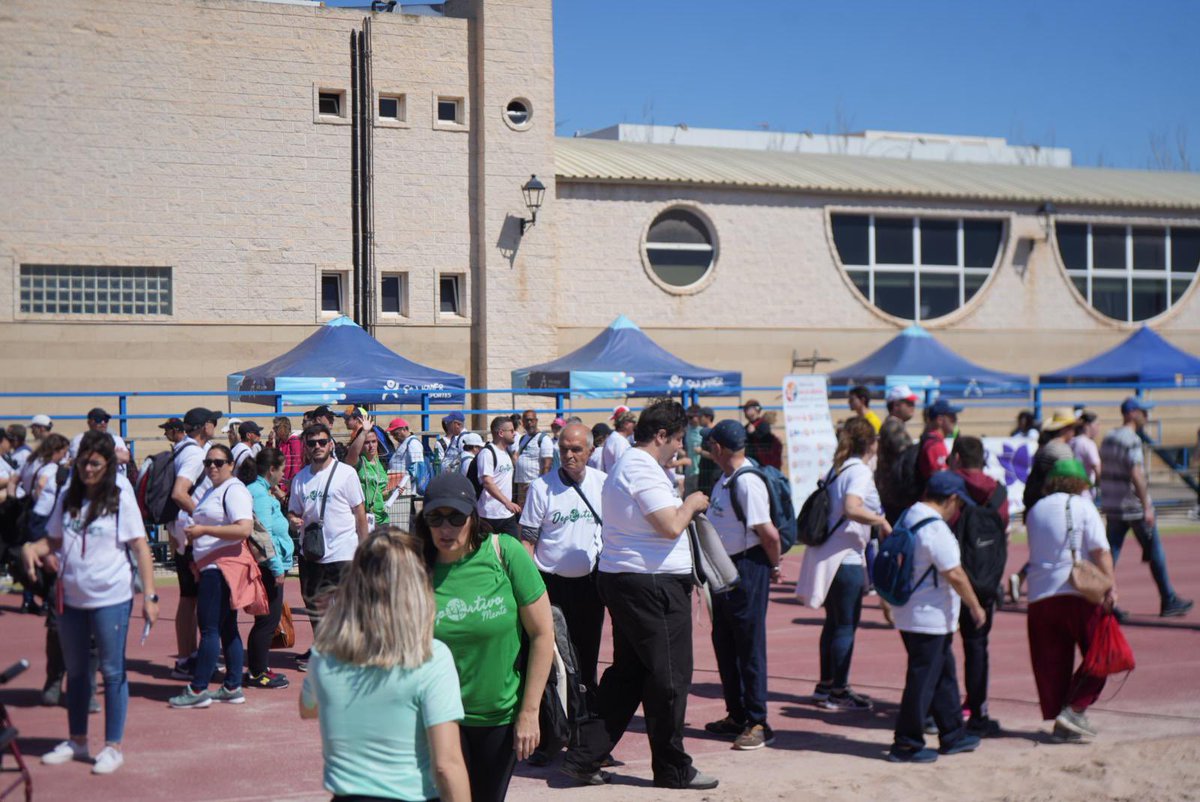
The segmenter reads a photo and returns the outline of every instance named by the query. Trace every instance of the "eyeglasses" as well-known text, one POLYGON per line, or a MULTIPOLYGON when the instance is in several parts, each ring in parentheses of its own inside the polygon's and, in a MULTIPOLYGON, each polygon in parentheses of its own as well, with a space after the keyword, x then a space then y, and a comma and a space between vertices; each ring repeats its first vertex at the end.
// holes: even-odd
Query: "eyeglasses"
POLYGON ((218 467, 222 467, 228 464, 232 464, 230 460, 218 459, 206 459, 202 461, 205 468, 218 467))
POLYGON ((321 438, 319 439, 309 439, 305 441, 308 448, 326 447, 331 441, 327 438, 321 438))
POLYGON ((464 525, 468 519, 468 515, 464 513, 456 511, 447 514, 443 514, 437 511, 431 511, 424 513, 425 520, 430 527, 438 527, 447 522, 451 525, 458 527, 464 525))

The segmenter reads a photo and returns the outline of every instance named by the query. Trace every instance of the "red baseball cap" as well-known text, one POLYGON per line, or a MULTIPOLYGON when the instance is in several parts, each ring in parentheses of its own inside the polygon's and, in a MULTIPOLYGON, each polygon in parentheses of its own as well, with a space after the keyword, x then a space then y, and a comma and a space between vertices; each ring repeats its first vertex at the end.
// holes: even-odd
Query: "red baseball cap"
POLYGON ((400 428, 410 428, 408 423, 404 418, 396 417, 387 425, 387 431, 390 432, 400 428))

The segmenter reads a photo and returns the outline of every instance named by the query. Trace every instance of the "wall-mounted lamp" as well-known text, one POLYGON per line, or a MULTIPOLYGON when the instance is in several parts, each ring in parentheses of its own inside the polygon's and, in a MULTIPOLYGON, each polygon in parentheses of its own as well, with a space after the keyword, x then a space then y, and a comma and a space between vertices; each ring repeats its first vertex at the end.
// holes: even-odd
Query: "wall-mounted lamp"
POLYGON ((527 228, 535 224, 537 213, 542 204, 546 187, 535 175, 531 175, 530 180, 523 185, 522 190, 526 206, 531 213, 531 219, 520 219, 520 231, 522 237, 527 228))
POLYGON ((1037 210, 1046 238, 1049 239, 1050 229, 1055 215, 1057 211, 1055 205, 1050 202, 1044 202, 1037 210))

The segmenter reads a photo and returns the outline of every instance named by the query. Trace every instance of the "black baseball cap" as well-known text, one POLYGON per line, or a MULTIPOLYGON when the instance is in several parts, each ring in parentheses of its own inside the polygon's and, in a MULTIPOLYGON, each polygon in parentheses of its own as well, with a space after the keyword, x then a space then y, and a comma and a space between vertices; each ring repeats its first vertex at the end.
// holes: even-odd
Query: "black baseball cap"
POLYGON ((469 479, 459 472, 439 474, 430 481, 425 491, 423 509, 430 510, 441 508, 449 508, 464 514, 470 514, 476 507, 476 493, 469 479))
POLYGON ((220 418, 222 413, 210 410, 206 408, 199 407, 188 410, 183 419, 184 425, 186 429, 193 429, 198 428, 211 421, 214 422, 220 418))
POLYGON ((310 418, 323 417, 338 417, 329 408, 327 405, 321 405, 312 410, 309 414, 310 418))
POLYGON ((87 420, 90 422, 106 422, 111 419, 111 415, 102 408, 97 407, 90 410, 87 414, 87 420))
POLYGON ((256 421, 244 421, 239 425, 238 430, 239 435, 244 438, 248 433, 261 434, 262 430, 261 426, 256 421))
POLYGON ((178 417, 171 417, 164 423, 157 427, 165 431, 170 430, 184 430, 185 426, 184 421, 178 417))

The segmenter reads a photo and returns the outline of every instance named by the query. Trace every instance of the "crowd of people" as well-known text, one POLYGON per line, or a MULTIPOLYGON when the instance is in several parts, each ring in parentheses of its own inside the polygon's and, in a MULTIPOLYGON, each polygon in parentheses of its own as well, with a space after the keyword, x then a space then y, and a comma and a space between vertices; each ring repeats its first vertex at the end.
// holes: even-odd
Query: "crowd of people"
MULTIPOLYGON (((612 751, 642 707, 655 787, 713 789, 719 781, 694 766, 682 737, 693 666, 693 602, 698 560, 688 527, 703 512, 738 580, 711 597, 712 638, 726 714, 704 728, 742 752, 769 746, 767 609, 770 587, 781 582, 785 524, 770 470, 781 468, 782 444, 757 400, 743 405, 744 423, 666 399, 614 411, 610 426, 557 417, 544 433, 535 410, 490 420, 487 442, 452 411, 430 449, 402 417, 381 428, 362 407, 312 409, 297 433, 286 415, 275 418, 268 436, 256 422, 231 419, 216 438, 221 413, 197 407, 160 425, 169 444, 170 537, 179 589, 173 676, 187 683, 168 703, 177 710, 246 703, 245 689, 282 690, 291 680, 269 668, 269 651, 285 625, 284 578, 295 562, 314 645, 293 663, 304 674, 299 715, 320 720, 327 789, 338 798, 503 800, 517 760, 545 766, 566 746, 560 770, 579 784, 600 785, 611 781, 612 751), (581 688, 565 745, 545 737, 541 715, 565 648, 581 688), (420 490, 423 503, 404 531, 389 519, 389 497, 420 490), (598 672, 605 612, 611 622, 612 664, 598 672), (241 610, 255 621, 244 644, 236 624, 241 610)), ((1007 533, 1010 524, 1005 486, 984 473, 983 441, 959 431, 960 408, 942 398, 927 405, 918 439, 908 435, 919 398, 902 385, 887 390, 885 420, 872 413, 867 388, 853 388, 828 477, 825 537, 804 550, 794 593, 826 617, 817 643, 813 703, 830 710, 869 711, 876 703, 850 685, 855 640, 878 551, 904 537, 911 541, 911 584, 883 610, 900 634, 908 658, 889 760, 918 763, 973 750, 1004 730, 988 709, 988 639, 997 606, 1028 584, 1028 642, 1041 711, 1059 742, 1077 742, 1097 735, 1085 714, 1105 683, 1076 669, 1076 653, 1087 655, 1093 623, 1117 602, 1114 568, 1128 530, 1135 532, 1161 595, 1161 616, 1184 615, 1193 607, 1171 587, 1138 438, 1151 407, 1134 396, 1121 405, 1123 423, 1098 444, 1094 413, 1062 408, 1044 422, 1023 421, 1022 435, 1041 439, 1023 496, 1030 562, 1014 577, 985 572, 965 556, 975 531, 1007 533), (1071 578, 1079 561, 1092 563, 1109 587, 1101 601, 1085 598, 1071 578), (966 698, 961 699, 953 643, 957 632, 962 644, 966 698)), ((87 724, 99 674, 104 687, 105 744, 92 763, 96 774, 119 769, 128 693, 123 649, 137 591, 147 629, 158 619, 158 600, 139 491, 160 477, 139 475, 104 409, 93 409, 85 433, 69 442, 43 414, 30 421, 34 444, 19 425, 0 435, 0 492, 29 508, 19 520, 26 612, 48 611, 46 703, 58 704, 65 675, 69 737, 42 758, 49 765, 89 759, 87 724)))

